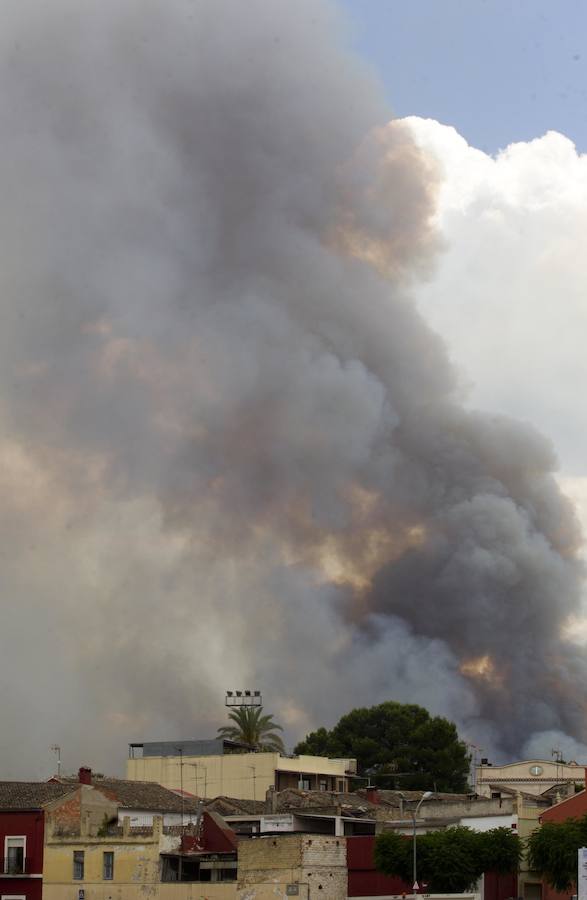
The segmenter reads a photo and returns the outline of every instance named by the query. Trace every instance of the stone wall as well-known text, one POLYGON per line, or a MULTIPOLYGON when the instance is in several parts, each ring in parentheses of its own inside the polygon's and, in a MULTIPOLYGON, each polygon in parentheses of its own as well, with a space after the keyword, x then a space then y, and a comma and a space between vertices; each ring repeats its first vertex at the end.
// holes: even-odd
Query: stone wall
POLYGON ((318 835, 294 835, 263 837, 241 842, 239 846, 238 893, 239 900, 263 900, 270 897, 275 900, 296 895, 291 892, 297 889, 297 896, 303 899, 309 896, 318 897, 322 900, 344 900, 347 896, 346 842, 344 838, 318 835))

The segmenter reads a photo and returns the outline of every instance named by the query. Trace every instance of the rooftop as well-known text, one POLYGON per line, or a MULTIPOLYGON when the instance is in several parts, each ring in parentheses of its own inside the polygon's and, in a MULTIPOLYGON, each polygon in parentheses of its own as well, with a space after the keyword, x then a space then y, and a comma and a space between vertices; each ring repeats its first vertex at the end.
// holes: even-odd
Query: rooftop
POLYGON ((34 810, 41 809, 43 805, 68 794, 74 789, 71 784, 43 782, 31 782, 1 781, 0 786, 0 809, 5 811, 16 810, 34 810))
MULTIPOLYGON (((183 798, 176 793, 154 782, 135 781, 113 778, 101 777, 94 775, 92 779, 91 786, 119 803, 121 809, 138 810, 166 813, 182 813, 188 815, 197 813, 198 807, 198 799, 192 796, 187 796, 185 792, 183 798)), ((67 786, 68 791, 80 786, 78 776, 61 776, 59 787, 67 786)))
MULTIPOLYGON (((349 817, 360 818, 371 814, 379 807, 356 793, 350 793, 322 791, 308 791, 291 788, 275 793, 276 813, 301 812, 317 812, 337 814, 349 817)), ((206 810, 212 809, 224 816, 259 816, 269 814, 268 802, 259 800, 244 800, 222 796, 206 802, 206 810)))

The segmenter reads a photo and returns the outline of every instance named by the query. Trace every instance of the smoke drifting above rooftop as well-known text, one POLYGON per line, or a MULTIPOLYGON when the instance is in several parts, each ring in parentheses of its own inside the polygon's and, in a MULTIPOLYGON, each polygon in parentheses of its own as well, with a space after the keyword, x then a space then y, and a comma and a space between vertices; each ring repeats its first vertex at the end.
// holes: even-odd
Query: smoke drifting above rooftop
POLYGON ((414 283, 432 276, 442 241, 432 225, 440 174, 403 123, 392 121, 372 77, 344 52, 335 9, 317 1, 232 3, 138 0, 58 1, 45 9, 7 0, 1 42, 0 375, 0 484, 5 610, 0 668, 5 681, 20 673, 7 705, 0 753, 6 774, 35 774, 40 747, 60 740, 72 769, 81 761, 112 770, 121 762, 127 740, 212 735, 220 723, 224 687, 255 683, 293 738, 352 707, 389 698, 420 703, 457 720, 463 733, 500 752, 517 753, 530 736, 553 730, 586 739, 575 687, 584 677, 584 662, 560 634, 581 601, 580 533, 571 507, 554 482, 555 457, 549 443, 529 426, 466 408, 445 348, 410 299, 414 283))

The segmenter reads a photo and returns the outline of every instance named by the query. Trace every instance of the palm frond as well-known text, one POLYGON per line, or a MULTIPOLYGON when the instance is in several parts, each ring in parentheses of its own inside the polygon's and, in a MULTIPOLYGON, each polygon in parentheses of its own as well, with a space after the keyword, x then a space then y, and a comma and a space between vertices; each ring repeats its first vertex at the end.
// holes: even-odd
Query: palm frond
POLYGON ((267 714, 263 715, 263 707, 241 707, 233 710, 228 714, 229 720, 235 724, 225 725, 218 729, 218 736, 232 740, 238 741, 260 750, 284 752, 284 746, 282 738, 274 732, 283 730, 282 726, 275 722, 272 715, 267 714))

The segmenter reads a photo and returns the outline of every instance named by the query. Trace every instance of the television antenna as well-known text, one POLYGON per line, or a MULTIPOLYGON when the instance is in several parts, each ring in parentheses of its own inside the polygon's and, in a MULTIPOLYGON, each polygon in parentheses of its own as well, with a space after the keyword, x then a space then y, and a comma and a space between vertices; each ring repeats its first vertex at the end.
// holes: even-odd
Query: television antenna
POLYGON ((50 747, 51 751, 55 753, 57 757, 57 776, 60 777, 61 771, 61 750, 60 746, 55 744, 50 747))

